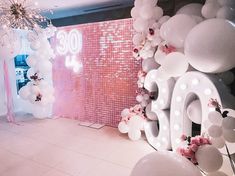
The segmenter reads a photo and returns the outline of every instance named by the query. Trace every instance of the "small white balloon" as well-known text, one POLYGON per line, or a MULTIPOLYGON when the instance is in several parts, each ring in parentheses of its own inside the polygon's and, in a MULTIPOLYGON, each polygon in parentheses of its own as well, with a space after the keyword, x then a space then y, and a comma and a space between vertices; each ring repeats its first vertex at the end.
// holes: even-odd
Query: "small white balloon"
POLYGON ((223 158, 221 154, 218 149, 211 145, 202 145, 204 146, 200 146, 195 154, 196 160, 197 158, 198 165, 203 171, 208 172, 214 172, 220 169, 222 165, 223 161, 223 158))
POLYGON ((202 8, 201 12, 203 16, 204 17, 208 19, 216 17, 217 11, 218 11, 220 7, 218 3, 216 2, 218 1, 213 1, 215 2, 206 3, 202 8))
POLYGON ((142 95, 138 95, 137 94, 136 99, 138 102, 142 102, 143 100, 143 96, 142 95))
POLYGON ((140 11, 139 7, 136 7, 136 6, 132 8, 131 11, 131 17, 134 18, 138 18, 139 16, 139 9, 140 11))
POLYGON ((26 60, 27 65, 30 67, 34 67, 36 65, 37 61, 37 59, 35 58, 36 57, 31 55, 29 56, 28 57, 26 60))
POLYGON ((208 117, 209 120, 212 124, 220 126, 222 124, 222 120, 223 120, 222 116, 219 112, 215 111, 211 111, 213 112, 209 112, 208 117))
POLYGON ((223 118, 222 125, 223 129, 230 130, 235 129, 235 118, 233 117, 228 116, 228 117, 223 118))
POLYGON ((153 10, 154 12, 154 18, 155 20, 159 20, 163 15, 163 11, 162 8, 161 8, 157 6, 156 7, 155 6, 153 10))
POLYGON ((151 18, 155 15, 154 12, 154 7, 153 6, 148 4, 144 4, 140 9, 139 13, 142 18, 146 20, 150 19, 151 18))
POLYGON ((220 149, 221 147, 222 149, 225 145, 225 141, 223 137, 218 137, 220 138, 211 138, 210 140, 213 146, 220 149))
POLYGON ((27 78, 31 80, 31 78, 30 77, 34 75, 36 72, 34 69, 35 68, 30 68, 27 72, 27 78))
POLYGON ((47 74, 51 72, 52 70, 52 63, 50 61, 46 60, 42 60, 41 62, 38 62, 36 66, 37 70, 41 71, 40 72, 40 73, 45 74, 47 74))
POLYGON ((198 16, 202 16, 201 14, 201 10, 203 5, 198 3, 192 3, 188 4, 180 8, 176 13, 177 14, 184 14, 198 16))
POLYGON ((23 86, 19 91, 19 96, 24 99, 27 100, 30 94, 30 90, 29 86, 25 85, 27 86, 23 86))
POLYGON ((187 110, 187 114, 190 120, 195 123, 197 124, 201 124, 202 120, 202 109, 200 100, 195 100, 193 101, 188 105, 187 110))
POLYGON ((212 138, 217 138, 222 136, 223 132, 221 126, 213 125, 208 128, 208 132, 209 136, 214 137, 212 138))
POLYGON ((207 129, 211 126, 213 125, 210 121, 210 119, 209 121, 208 119, 204 121, 203 124, 205 128, 206 129, 207 129))
POLYGON ((121 117, 123 118, 129 115, 130 112, 129 109, 125 108, 121 113, 121 117))
POLYGON ((141 137, 141 131, 139 130, 133 129, 129 129, 128 133, 128 137, 132 140, 135 141, 140 139, 141 137))
POLYGON ((185 56, 185 55, 179 52, 173 52, 169 54, 164 58, 166 59, 162 62, 162 66, 161 68, 169 75, 173 77, 176 77, 181 76, 187 71, 189 64, 188 65, 188 60, 185 56))
POLYGON ((38 50, 41 46, 41 45, 40 41, 36 40, 32 42, 31 41, 30 48, 33 50, 38 50))
POLYGON ((145 36, 143 34, 139 33, 138 33, 134 35, 133 40, 133 44, 137 46, 141 45, 144 41, 145 40, 145 36))
POLYGON ((129 129, 128 124, 127 126, 126 122, 122 121, 118 124, 118 130, 122 133, 128 133, 129 129))
POLYGON ((149 25, 148 21, 141 18, 137 18, 134 22, 133 25, 134 29, 138 32, 144 32, 148 30, 149 25))
POLYGON ((32 94, 37 95, 39 92, 40 94, 40 90, 39 86, 33 85, 32 85, 30 89, 32 93, 32 94))
POLYGON ((135 115, 131 117, 128 123, 129 127, 133 130, 141 130, 142 129, 144 124, 144 120, 139 116, 137 115, 135 115))
POLYGON ((165 40, 175 47, 178 48, 182 48, 184 45, 185 40, 188 34, 191 30, 193 27, 197 25, 197 23, 191 16, 183 14, 177 14, 169 19, 168 21, 161 26, 160 31, 160 36, 165 40), (184 25, 182 25, 182 20, 184 23, 184 25))
POLYGON ((160 26, 168 21, 171 17, 166 15, 166 16, 161 17, 158 22, 160 25, 160 26))
POLYGON ((235 131, 233 130, 229 130, 223 129, 223 136, 226 141, 231 143, 235 143, 235 131))
POLYGON ((143 71, 147 73, 148 72, 151 70, 156 69, 161 66, 157 63, 155 61, 153 58, 149 58, 144 60, 143 59, 142 66, 143 71))

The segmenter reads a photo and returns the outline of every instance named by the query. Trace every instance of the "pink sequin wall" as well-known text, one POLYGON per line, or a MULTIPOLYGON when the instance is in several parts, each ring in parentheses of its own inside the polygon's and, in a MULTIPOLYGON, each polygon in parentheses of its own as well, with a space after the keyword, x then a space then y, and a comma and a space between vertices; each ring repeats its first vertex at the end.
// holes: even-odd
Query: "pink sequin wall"
POLYGON ((58 28, 56 36, 51 40, 52 46, 56 54, 56 57, 53 64, 53 81, 55 89, 55 94, 56 100, 53 109, 54 116, 61 116, 74 119, 104 124, 112 126, 117 126, 120 119, 120 113, 124 108, 128 108, 136 104, 137 74, 141 67, 140 62, 135 60, 132 56, 132 52, 133 48, 132 39, 134 31, 132 28, 132 19, 125 19, 123 20, 119 20, 94 23, 71 26, 58 28), (76 56, 75 60, 82 65, 81 71, 77 73, 73 71, 73 66, 72 55, 76 56), (75 35, 69 37, 69 32, 76 29, 82 37, 77 39, 75 35), (66 56, 69 62, 65 67, 66 56), (76 53, 76 46, 79 45, 76 53), (65 32, 67 36, 64 36, 65 32))

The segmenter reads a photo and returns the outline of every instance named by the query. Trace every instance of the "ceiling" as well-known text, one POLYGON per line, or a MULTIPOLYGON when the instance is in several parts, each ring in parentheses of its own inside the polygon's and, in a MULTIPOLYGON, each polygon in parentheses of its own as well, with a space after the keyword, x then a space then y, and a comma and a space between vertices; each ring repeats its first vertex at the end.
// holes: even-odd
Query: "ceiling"
POLYGON ((133 5, 134 1, 135 0, 46 0, 37 0, 38 4, 38 6, 42 9, 50 9, 54 12, 51 15, 48 11, 45 15, 52 19, 57 18, 61 18, 69 16, 73 16, 88 13, 111 9, 120 8, 128 6, 133 5))

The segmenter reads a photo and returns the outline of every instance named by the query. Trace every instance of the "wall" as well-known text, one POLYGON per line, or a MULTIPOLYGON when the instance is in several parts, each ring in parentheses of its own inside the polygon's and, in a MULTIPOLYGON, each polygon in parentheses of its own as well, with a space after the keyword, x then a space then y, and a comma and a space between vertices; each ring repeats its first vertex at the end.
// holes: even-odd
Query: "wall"
POLYGON ((57 48, 60 47, 60 42, 55 36, 51 41, 53 47, 56 52, 56 57, 53 64, 53 78, 55 90, 56 101, 54 104, 54 115, 77 119, 84 121, 88 121, 100 123, 112 126, 116 126, 120 120, 120 113, 124 108, 132 106, 136 104, 135 95, 136 97, 137 83, 137 73, 140 69, 140 62, 136 61, 132 56, 132 40, 133 32, 131 19, 127 19, 123 20, 110 21, 58 28, 58 31, 64 31, 68 32, 76 28, 82 35, 82 51, 76 54, 76 59, 82 63, 83 67, 81 73, 75 73, 70 69, 65 67, 65 57, 72 55, 69 51, 65 55, 61 55, 57 52, 57 48))

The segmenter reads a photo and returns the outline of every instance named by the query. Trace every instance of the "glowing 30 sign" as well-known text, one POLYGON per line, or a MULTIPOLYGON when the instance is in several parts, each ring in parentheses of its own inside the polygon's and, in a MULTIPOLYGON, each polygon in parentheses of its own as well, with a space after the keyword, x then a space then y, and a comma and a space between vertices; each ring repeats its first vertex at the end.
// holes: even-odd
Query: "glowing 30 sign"
POLYGON ((61 30, 57 33, 56 37, 59 42, 59 43, 56 48, 58 54, 63 55, 67 55, 65 61, 65 66, 72 69, 75 72, 79 72, 79 71, 82 67, 82 63, 78 61, 77 62, 76 54, 80 53, 82 49, 82 35, 78 30, 74 29, 70 30, 72 31, 67 32, 63 30, 61 30), (72 55, 69 55, 70 54, 72 55))
POLYGON ((70 53, 74 55, 80 52, 81 52, 82 46, 82 35, 78 30, 74 29, 67 33, 66 31, 62 30, 58 32, 56 37, 59 42, 59 44, 56 48, 57 52, 61 55, 67 55, 65 54, 70 53))

